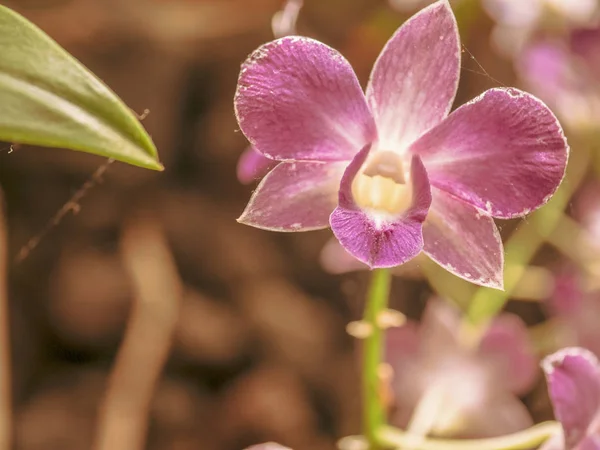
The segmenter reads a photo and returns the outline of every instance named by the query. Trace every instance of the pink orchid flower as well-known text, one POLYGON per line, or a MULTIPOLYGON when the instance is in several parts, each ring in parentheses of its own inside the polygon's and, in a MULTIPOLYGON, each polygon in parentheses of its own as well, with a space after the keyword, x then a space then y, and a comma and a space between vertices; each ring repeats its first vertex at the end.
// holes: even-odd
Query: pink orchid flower
POLYGON ((600 10, 599 3, 595 0, 482 0, 482 6, 496 23, 492 33, 492 42, 497 50, 509 57, 520 57, 523 50, 529 42, 534 41, 541 35, 575 27, 585 27, 593 25, 597 21, 600 10))
POLYGON ((552 438, 540 448, 544 450, 600 450, 600 364, 595 355, 585 349, 577 347, 571 347, 559 351, 545 358, 542 364, 546 377, 550 396, 553 406, 556 419, 562 423, 563 433, 552 438))
POLYGON ((600 27, 575 29, 560 37, 540 37, 526 46, 516 59, 516 69, 525 86, 541 97, 558 115, 563 123, 575 129, 597 129, 600 118, 600 92, 597 81, 600 71, 600 27))
POLYGON ((452 273, 481 285, 502 288, 503 247, 493 218, 517 218, 546 203, 563 179, 569 149, 556 117, 539 99, 513 88, 491 89, 449 114, 458 86, 461 50, 455 17, 447 1, 437 1, 411 18, 394 34, 377 59, 364 95, 349 62, 337 51, 311 38, 285 37, 266 44, 255 51, 242 66, 234 102, 240 128, 258 152, 279 162, 262 180, 238 221, 263 229, 279 231, 305 231, 330 227, 346 251, 372 268, 395 267, 423 252, 452 273))
POLYGON ((528 336, 526 326, 518 316, 506 313, 497 316, 483 335, 478 338, 465 332, 460 312, 446 302, 436 299, 429 301, 420 324, 409 321, 401 327, 388 329, 386 340, 386 360, 393 371, 392 387, 395 395, 395 404, 390 416, 391 423, 417 434, 475 438, 491 437, 518 431, 532 425, 532 420, 525 406, 517 397, 530 390, 538 375, 538 362, 528 336))

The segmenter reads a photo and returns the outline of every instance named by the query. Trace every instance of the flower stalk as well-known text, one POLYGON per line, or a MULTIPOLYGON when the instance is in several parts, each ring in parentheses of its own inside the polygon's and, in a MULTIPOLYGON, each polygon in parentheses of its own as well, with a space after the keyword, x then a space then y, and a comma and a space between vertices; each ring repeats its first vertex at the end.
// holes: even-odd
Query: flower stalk
POLYGON ((389 269, 377 269, 373 271, 363 321, 369 325, 370 332, 364 341, 363 368, 363 394, 364 434, 369 443, 371 450, 378 448, 377 439, 377 432, 385 423, 385 413, 381 393, 380 370, 383 356, 384 340, 384 332, 379 323, 378 318, 386 310, 387 306, 391 283, 391 273, 389 269))

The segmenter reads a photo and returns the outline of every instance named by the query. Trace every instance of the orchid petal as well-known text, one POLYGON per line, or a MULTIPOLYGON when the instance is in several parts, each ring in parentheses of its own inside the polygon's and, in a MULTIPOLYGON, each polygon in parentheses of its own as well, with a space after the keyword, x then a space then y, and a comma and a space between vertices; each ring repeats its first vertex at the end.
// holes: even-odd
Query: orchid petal
POLYGON ((443 120, 450 111, 458 86, 461 50, 458 31, 455 18, 447 1, 439 1, 420 11, 401 26, 388 42, 382 51, 374 66, 367 89, 367 97, 375 118, 380 135, 380 146, 385 149, 402 151, 421 135, 443 120))
POLYGON ((261 178, 269 172, 278 162, 264 156, 262 153, 257 151, 254 147, 250 146, 243 152, 238 161, 237 168, 237 179, 243 184, 249 184, 256 180, 261 178))
POLYGON ((278 160, 349 161, 362 148, 376 138, 375 125, 362 90, 350 64, 339 52, 315 40, 295 36, 282 38, 263 45, 252 54, 242 66, 234 102, 239 125, 246 136, 265 156, 278 160))
POLYGON ((493 219, 470 205, 439 189, 432 188, 432 204, 426 220, 423 225, 424 251, 430 258, 452 273, 470 282, 484 286, 501 289, 503 285, 503 261, 504 255, 501 238, 493 219))
MULTIPOLYGON (((420 349, 421 337, 419 331, 418 323, 412 321, 408 321, 399 327, 393 327, 386 330, 385 335, 384 360, 394 368, 405 368, 407 363, 414 363, 412 360, 418 356, 420 349)), ((398 370, 399 373, 407 373, 407 370, 398 370)))
POLYGON ((579 267, 569 264, 565 264, 553 271, 554 284, 551 296, 548 299, 548 308, 552 314, 566 318, 575 319, 583 310, 584 316, 588 317, 588 311, 585 311, 587 298, 582 273, 579 267))
POLYGON ((362 270, 368 269, 368 266, 359 261, 353 256, 341 245, 337 239, 331 238, 322 248, 320 256, 321 267, 327 272, 331 274, 340 274, 362 270))
POLYGON ((384 360, 393 369, 392 387, 394 394, 394 407, 389 418, 392 425, 404 428, 409 422, 414 408, 422 393, 421 381, 426 378, 427 371, 422 362, 421 339, 421 334, 417 323, 408 320, 404 325, 386 330, 385 337, 385 349, 384 360))
POLYGON ((431 180, 431 184, 485 211, 493 217, 510 218, 521 216, 546 203, 558 187, 564 175, 568 154, 568 146, 559 123, 551 111, 540 100, 518 89, 489 89, 479 97, 459 108, 440 124, 422 137, 411 146, 411 151, 422 158, 431 180))
POLYGON ((513 314, 505 313, 496 317, 490 325, 482 339, 478 350, 481 357, 491 359, 497 366, 496 370, 504 375, 503 379, 506 383, 509 391, 517 395, 525 394, 530 390, 538 375, 538 361, 531 343, 526 325, 519 317, 513 314))
POLYGON ((483 7, 494 20, 501 24, 515 27, 526 28, 535 24, 543 12, 544 3, 536 1, 528 1, 524 2, 519 0, 515 1, 497 0, 484 0, 482 3, 483 7))
POLYGON ((368 156, 370 147, 366 146, 355 158, 347 168, 342 178, 339 195, 339 205, 333 212, 330 218, 331 227, 334 234, 345 249, 360 261, 374 268, 395 267, 415 257, 423 248, 422 225, 431 202, 431 196, 427 174, 421 160, 417 157, 413 157, 411 167, 411 181, 413 185, 413 193, 411 205, 407 211, 392 221, 381 220, 364 211, 355 203, 352 193, 352 182, 368 156))
POLYGON ((560 43, 548 40, 548 41, 541 40, 530 46, 522 51, 517 60, 516 68, 519 74, 530 87, 543 98, 556 102, 560 96, 567 90, 573 88, 573 80, 570 80, 570 54, 560 43))
POLYGON ((452 357, 461 354, 464 350, 459 340, 458 333, 461 326, 461 314, 458 308, 441 298, 434 298, 428 301, 422 316, 420 329, 422 342, 421 343, 425 357, 433 363, 441 361, 448 356, 452 357))
POLYGON ((488 395, 481 400, 481 404, 471 408, 465 408, 463 420, 470 425, 465 430, 464 436, 468 438, 480 438, 501 436, 517 432, 526 429, 534 424, 533 420, 527 408, 520 399, 508 392, 496 389, 492 386, 488 395))
MULTIPOLYGON (((334 236, 323 245, 319 258, 321 267, 325 272, 336 275, 341 274, 369 269, 367 265, 359 261, 344 248, 334 236)), ((417 257, 393 269, 392 274, 403 278, 412 279, 423 279, 420 263, 420 258, 417 257)))
POLYGON ((577 450, 600 450, 600 436, 588 435, 580 442, 577 448, 577 450))
POLYGON ((573 30, 570 37, 570 48, 574 54, 584 59, 584 60, 596 75, 600 67, 600 57, 599 53, 600 49, 600 28, 596 27, 590 28, 578 28, 573 30))
POLYGON ((600 365, 597 358, 589 351, 583 348, 571 347, 559 351, 545 358, 542 364, 547 380, 550 397, 552 401, 556 418, 562 423, 564 431, 566 448, 575 448, 584 438, 588 429, 600 410, 600 365))
POLYGON ((259 228, 275 231, 303 231, 327 228, 329 216, 337 204, 337 194, 339 185, 346 163, 290 162, 282 162, 266 175, 257 188, 240 218, 239 222, 259 228))

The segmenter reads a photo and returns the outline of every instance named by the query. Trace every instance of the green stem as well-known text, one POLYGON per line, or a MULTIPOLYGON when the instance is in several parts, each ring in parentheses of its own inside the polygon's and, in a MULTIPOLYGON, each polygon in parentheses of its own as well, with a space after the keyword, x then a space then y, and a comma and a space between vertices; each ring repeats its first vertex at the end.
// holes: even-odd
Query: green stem
POLYGON ((369 335, 364 341, 363 368, 363 394, 364 434, 368 441, 372 450, 378 448, 376 431, 385 424, 385 413, 381 397, 379 370, 383 355, 384 337, 383 330, 379 327, 377 319, 387 306, 391 282, 391 272, 387 269, 377 269, 372 272, 372 278, 363 320, 370 325, 371 331, 369 335))
POLYGON ((391 426, 382 426, 378 433, 379 442, 386 446, 408 450, 518 450, 535 448, 555 434, 561 432, 561 425, 557 422, 549 421, 535 425, 528 429, 504 436, 484 439, 445 439, 425 438, 419 439, 391 426))

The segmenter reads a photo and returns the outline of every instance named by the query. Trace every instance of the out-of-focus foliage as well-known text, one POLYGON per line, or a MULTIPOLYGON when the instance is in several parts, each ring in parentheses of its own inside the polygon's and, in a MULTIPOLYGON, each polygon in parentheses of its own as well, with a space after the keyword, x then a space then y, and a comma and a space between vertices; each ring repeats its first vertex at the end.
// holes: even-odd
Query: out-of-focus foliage
POLYGON ((56 147, 64 147, 97 154, 152 169, 161 169, 154 144, 134 115, 108 87, 34 25, 8 8, 0 5, 0 45, 3 54, 0 64, 0 139, 11 142, 56 147))

